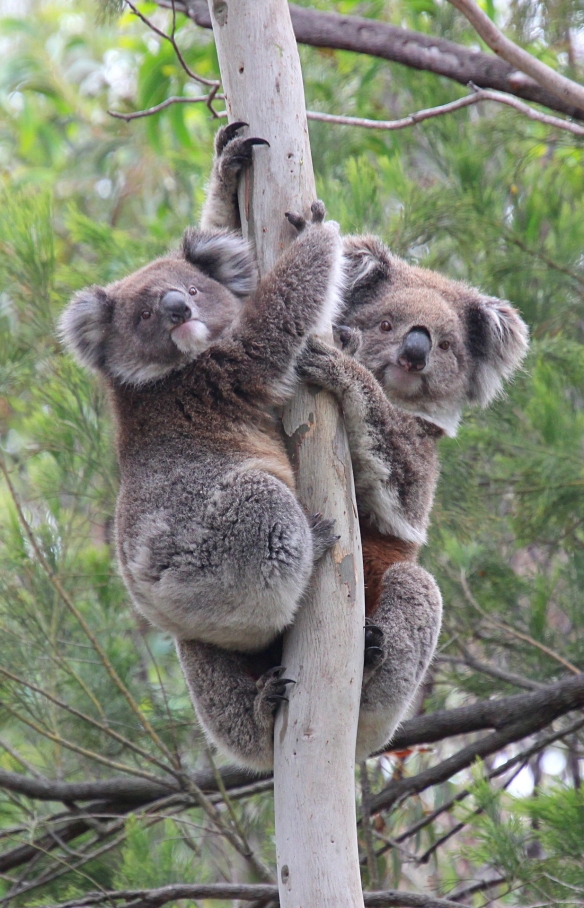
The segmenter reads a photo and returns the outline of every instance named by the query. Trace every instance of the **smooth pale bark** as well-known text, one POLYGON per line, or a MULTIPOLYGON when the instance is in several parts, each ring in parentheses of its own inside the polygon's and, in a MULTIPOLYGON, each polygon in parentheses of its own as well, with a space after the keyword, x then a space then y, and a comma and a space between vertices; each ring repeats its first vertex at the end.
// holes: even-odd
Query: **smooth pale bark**
MULTIPOLYGON (((318 565, 307 600, 286 638, 284 657, 287 676, 297 680, 277 717, 275 741, 275 799, 279 889, 281 908, 350 908, 363 905, 358 858, 354 788, 354 755, 362 672, 364 611, 361 554, 350 460, 345 432, 336 404, 327 395, 302 389, 284 414, 283 424, 297 473, 299 498, 309 511, 334 518, 341 541, 318 565)), ((269 268, 295 233, 283 218, 287 209, 309 214, 310 203, 316 198, 307 128, 301 71, 286 0, 209 0, 229 118, 250 123, 249 134, 266 138, 272 147, 255 149, 253 172, 246 177, 239 197, 256 245, 261 272, 269 268)))

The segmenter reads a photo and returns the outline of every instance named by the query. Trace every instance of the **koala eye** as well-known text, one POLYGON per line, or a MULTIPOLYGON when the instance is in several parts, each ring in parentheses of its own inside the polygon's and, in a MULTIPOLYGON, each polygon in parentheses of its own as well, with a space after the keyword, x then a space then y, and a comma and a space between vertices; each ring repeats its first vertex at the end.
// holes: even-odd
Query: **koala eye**
POLYGON ((191 286, 188 290, 189 295, 193 296, 197 295, 198 291, 197 287, 191 286))
POLYGON ((447 351, 450 347, 450 341, 446 340, 440 342, 438 346, 442 350, 447 351))
POLYGON ((380 324, 380 330, 383 332, 388 332, 392 331, 392 324, 387 320, 383 320, 380 324))
POLYGON ((141 316, 142 319, 145 320, 149 319, 151 316, 151 311, 146 309, 142 311, 141 316))

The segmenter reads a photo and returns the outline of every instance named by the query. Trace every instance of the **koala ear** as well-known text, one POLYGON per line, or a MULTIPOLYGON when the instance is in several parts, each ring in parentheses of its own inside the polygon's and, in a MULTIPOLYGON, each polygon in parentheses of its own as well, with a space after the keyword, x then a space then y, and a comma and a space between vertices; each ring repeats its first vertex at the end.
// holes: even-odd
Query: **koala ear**
POLYGON ((511 376, 521 363, 527 352, 529 338, 528 327, 510 303, 496 298, 482 296, 466 305, 464 310, 467 332, 467 343, 474 369, 470 378, 468 396, 470 401, 486 407, 501 390, 503 381, 511 376))
POLYGON ((236 296, 245 297, 253 292, 257 283, 257 273, 254 258, 248 243, 237 234, 226 230, 213 232, 198 231, 194 228, 188 228, 183 235, 182 253, 186 259, 210 277, 223 285, 236 296))
POLYGON ((343 259, 348 298, 351 306, 368 301, 367 292, 374 288, 380 281, 391 281, 393 268, 391 255, 382 242, 376 236, 346 236, 343 241, 343 259))
POLYGON ((62 314, 59 321, 59 334, 66 345, 82 365, 97 370, 103 368, 104 350, 108 328, 111 323, 114 304, 102 287, 92 286, 76 294, 62 314))

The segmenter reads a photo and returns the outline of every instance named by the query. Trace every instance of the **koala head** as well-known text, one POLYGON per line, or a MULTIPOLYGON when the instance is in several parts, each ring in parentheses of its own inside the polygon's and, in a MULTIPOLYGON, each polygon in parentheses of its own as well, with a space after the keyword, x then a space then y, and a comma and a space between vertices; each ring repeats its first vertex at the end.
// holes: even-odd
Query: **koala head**
POLYGON ((392 402, 437 424, 449 435, 455 435, 464 404, 487 405, 500 391, 504 380, 512 375, 526 354, 528 342, 528 328, 509 302, 482 295, 478 290, 425 269, 411 266, 394 255, 374 236, 345 237, 344 250, 346 285, 342 322, 361 331, 361 343, 355 357, 372 371, 392 402))
POLYGON ((113 382, 138 385, 157 380, 194 360, 229 328, 241 311, 243 299, 254 290, 256 277, 255 266, 249 247, 241 238, 228 232, 199 232, 189 228, 184 235, 181 251, 156 260, 130 275, 103 288, 96 286, 86 288, 74 297, 60 319, 60 331, 65 342, 82 364, 103 374, 113 382))

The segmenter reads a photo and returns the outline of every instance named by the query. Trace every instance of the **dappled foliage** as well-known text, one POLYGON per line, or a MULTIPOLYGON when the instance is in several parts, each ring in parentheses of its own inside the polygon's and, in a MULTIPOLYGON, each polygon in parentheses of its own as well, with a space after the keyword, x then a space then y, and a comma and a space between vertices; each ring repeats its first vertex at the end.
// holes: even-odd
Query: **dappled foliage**
MULTIPOLYGON (((170 638, 146 627, 131 609, 113 560, 112 519, 117 479, 106 400, 98 384, 63 354, 55 334, 56 317, 73 292, 90 283, 108 283, 166 250, 199 215, 217 126, 205 104, 173 105, 156 116, 124 123, 106 111, 147 109, 172 95, 199 94, 178 64, 171 47, 126 11, 116 22, 97 22, 94 3, 38 0, 0 22, 0 448, 4 477, 0 482, 0 771, 69 782, 123 778, 166 783, 169 792, 144 810, 123 799, 100 799, 99 817, 66 843, 77 809, 2 790, 0 892, 14 905, 47 904, 98 888, 261 877, 259 862, 274 861, 270 794, 257 792, 214 815, 198 806, 186 773, 208 770, 210 758, 196 726, 170 638), (33 841, 41 844, 24 859, 18 849, 33 841), (257 854, 256 865, 245 858, 246 847, 257 854), (242 848, 226 841, 226 827, 242 848)), ((443 470, 424 564, 436 574, 445 600, 444 638, 420 707, 428 711, 552 682, 584 667, 584 418, 582 389, 584 385, 584 148, 582 141, 491 105, 468 109, 404 131, 385 133, 314 123, 310 133, 319 193, 345 232, 375 231, 400 255, 514 301, 532 329, 532 348, 523 372, 490 411, 468 414, 457 438, 441 442, 443 470)), ((508 747, 505 753, 374 818, 378 884, 446 893, 476 881, 505 881, 471 897, 478 906, 496 895, 498 905, 581 903, 584 883, 582 864, 582 736, 576 731, 555 745, 556 769, 537 749, 500 778, 486 779, 499 763, 538 743, 536 738, 508 747), (402 832, 467 787, 469 795, 397 846, 391 845, 402 832), (537 785, 538 797, 514 785, 519 778, 537 785)), ((449 81, 365 56, 301 48, 308 108, 384 120, 449 101, 465 92, 449 81)), ((333 5, 345 14, 370 15, 466 44, 477 38, 450 6, 427 0, 391 4, 345 0, 333 5)), ((583 15, 580 3, 554 3, 533 33, 535 3, 514 3, 512 25, 518 39, 537 41, 529 49, 582 78, 574 48, 566 56, 567 23, 583 15)), ((453 741, 368 763, 374 792, 393 774, 413 774, 453 753, 453 741)), ((219 75, 211 35, 178 16, 178 39, 189 67, 209 79, 219 75)), ((167 29, 171 15, 150 3, 139 7, 167 29)), ((363 882, 372 889, 372 867, 363 882)))

